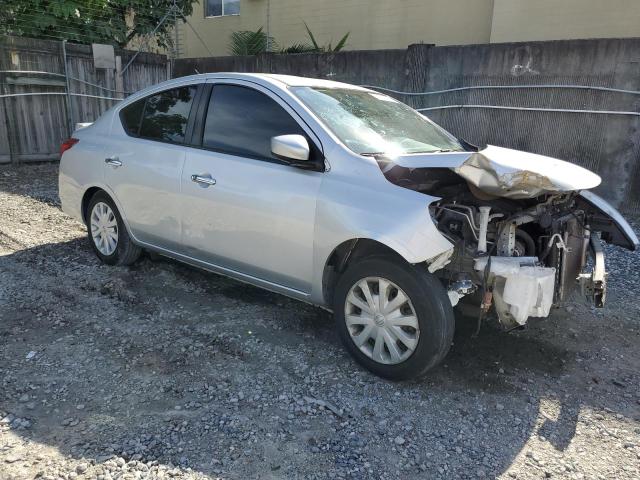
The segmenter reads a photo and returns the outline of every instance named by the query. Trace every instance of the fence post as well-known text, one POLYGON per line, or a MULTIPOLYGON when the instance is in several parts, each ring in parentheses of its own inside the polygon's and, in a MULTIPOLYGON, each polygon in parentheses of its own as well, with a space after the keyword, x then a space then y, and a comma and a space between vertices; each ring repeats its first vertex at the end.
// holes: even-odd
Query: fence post
MULTIPOLYGON (((404 91, 413 92, 423 92, 427 90, 429 75, 430 64, 429 59, 432 48, 436 45, 430 44, 413 44, 408 46, 405 55, 405 66, 406 76, 404 86, 404 91)), ((424 106, 424 97, 410 97, 407 102, 415 108, 424 106)))
MULTIPOLYGON (((15 155, 13 142, 12 135, 12 131, 10 117, 8 108, 10 103, 11 103, 11 99, 4 97, 2 98, 3 106, 3 110, 6 128, 7 139, 9 151, 9 161, 13 164, 17 163, 17 155, 15 155)), ((6 89, 3 82, 0 92, 6 95, 6 89)))
POLYGON ((125 97, 124 88, 124 84, 122 72, 122 57, 119 55, 115 57, 115 84, 116 94, 121 94, 123 99, 125 97))
POLYGON ((69 124, 69 138, 73 133, 74 129, 74 125, 71 100, 70 84, 70 80, 68 74, 67 58, 66 49, 66 40, 62 40, 62 48, 64 68, 64 73, 66 86, 67 110, 67 117, 69 124))

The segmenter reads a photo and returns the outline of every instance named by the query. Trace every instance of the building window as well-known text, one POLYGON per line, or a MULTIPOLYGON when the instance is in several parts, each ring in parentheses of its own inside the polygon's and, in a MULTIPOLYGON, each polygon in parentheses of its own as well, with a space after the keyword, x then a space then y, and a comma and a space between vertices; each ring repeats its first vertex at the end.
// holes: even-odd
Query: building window
POLYGON ((205 10, 205 17, 213 17, 233 15, 240 15, 240 0, 205 0, 204 4, 205 10))

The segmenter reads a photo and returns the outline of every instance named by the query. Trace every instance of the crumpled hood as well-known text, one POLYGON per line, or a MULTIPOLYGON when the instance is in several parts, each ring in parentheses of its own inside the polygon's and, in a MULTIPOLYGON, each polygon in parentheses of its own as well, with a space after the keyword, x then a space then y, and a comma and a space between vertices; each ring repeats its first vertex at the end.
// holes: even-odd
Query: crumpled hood
POLYGON ((514 199, 531 198, 548 193, 567 192, 594 188, 601 183, 601 178, 589 170, 568 162, 549 157, 496 146, 488 146, 477 152, 459 152, 428 154, 402 155, 391 159, 394 164, 408 168, 450 168, 466 180, 487 194, 514 199))

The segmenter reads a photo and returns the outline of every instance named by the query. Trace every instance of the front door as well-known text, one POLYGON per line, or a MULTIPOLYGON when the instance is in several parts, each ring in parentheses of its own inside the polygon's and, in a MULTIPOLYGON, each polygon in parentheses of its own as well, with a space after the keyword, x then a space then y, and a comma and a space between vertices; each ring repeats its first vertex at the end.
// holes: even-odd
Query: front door
MULTIPOLYGON (((216 83, 212 89, 201 129, 202 149, 188 148, 182 178, 183 243, 191 256, 236 272, 303 292, 309 293, 313 268, 313 250, 316 198, 324 172, 304 170, 286 164, 272 155, 270 145, 272 136, 291 134, 309 135, 294 118, 292 109, 265 90, 236 84, 216 83)), ((322 156, 314 143, 313 155, 322 156)))

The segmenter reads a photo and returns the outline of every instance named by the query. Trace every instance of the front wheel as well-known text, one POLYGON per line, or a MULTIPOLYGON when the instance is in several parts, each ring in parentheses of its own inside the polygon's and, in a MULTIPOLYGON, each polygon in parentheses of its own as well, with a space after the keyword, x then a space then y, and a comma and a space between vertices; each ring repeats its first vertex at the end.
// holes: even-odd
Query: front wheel
POLYGON ((423 267, 407 264, 396 258, 383 256, 366 259, 351 266, 340 278, 336 287, 333 308, 339 334, 343 343, 352 356, 363 366, 379 376, 393 380, 403 380, 421 376, 443 359, 451 345, 455 325, 454 316, 450 301, 442 284, 423 267))

